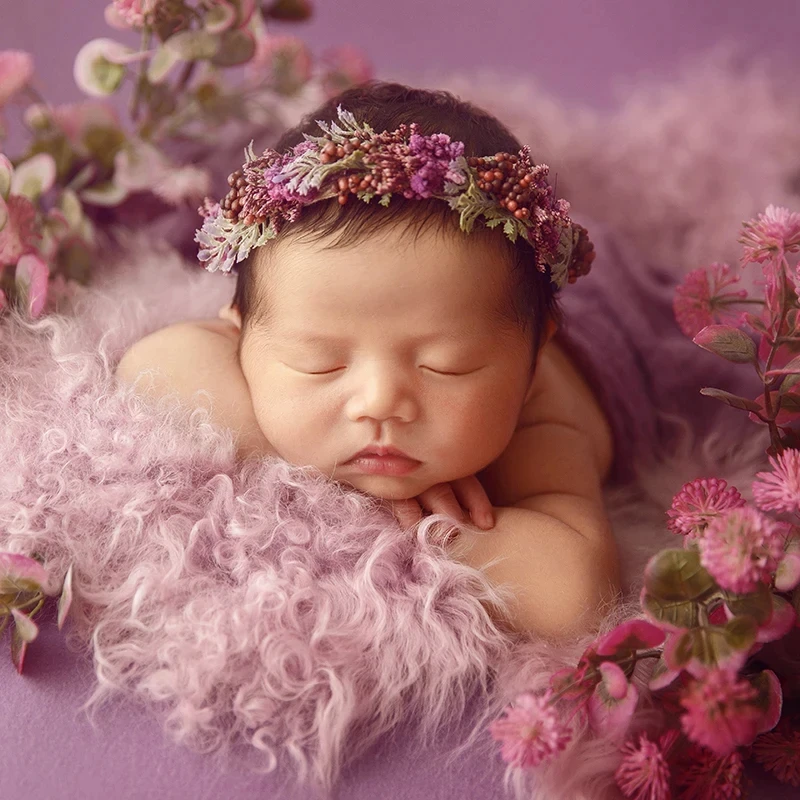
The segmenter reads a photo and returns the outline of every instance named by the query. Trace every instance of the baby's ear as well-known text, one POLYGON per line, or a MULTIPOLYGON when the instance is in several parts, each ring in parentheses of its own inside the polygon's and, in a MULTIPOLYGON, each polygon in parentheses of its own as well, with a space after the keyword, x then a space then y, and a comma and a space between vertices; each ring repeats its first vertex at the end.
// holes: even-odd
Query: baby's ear
POLYGON ((223 306, 218 313, 218 318, 232 322, 241 332, 241 317, 238 308, 232 304, 228 304, 223 306))
POLYGON ((543 344, 547 344, 558 329, 558 325, 556 321, 551 317, 549 317, 546 324, 544 334, 544 339, 543 344))

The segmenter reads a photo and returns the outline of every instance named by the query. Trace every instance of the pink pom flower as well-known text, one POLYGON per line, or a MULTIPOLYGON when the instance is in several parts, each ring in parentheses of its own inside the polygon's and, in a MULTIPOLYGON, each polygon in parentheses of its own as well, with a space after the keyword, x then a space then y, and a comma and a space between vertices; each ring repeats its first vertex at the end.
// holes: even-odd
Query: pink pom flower
POLYGON ((33 60, 29 52, 10 50, 0 52, 0 109, 4 106, 12 96, 22 89, 30 80, 33 75, 33 60))
POLYGON ((671 508, 667 512, 668 519, 667 528, 677 534, 685 535, 691 538, 699 538, 710 522, 729 510, 746 505, 745 501, 735 486, 728 488, 725 480, 715 478, 705 479, 695 480, 684 485, 679 493, 674 497, 671 508))
POLYGON ((623 759, 615 773, 615 777, 617 784, 625 796, 634 800, 667 800, 671 797, 670 786, 670 768, 666 757, 679 735, 678 731, 670 730, 661 736, 657 743, 649 740, 646 733, 641 734, 636 744, 631 740, 626 743, 622 749, 623 759))
POLYGON ((682 728, 690 740, 706 747, 721 757, 727 755, 738 747, 751 744, 759 732, 763 712, 754 703, 757 697, 757 690, 747 681, 739 678, 735 672, 723 669, 714 669, 708 673, 704 679, 690 682, 681 695, 680 702, 686 711, 681 718, 682 728))
POLYGON ((156 8, 161 0, 114 0, 114 10, 118 18, 125 24, 133 28, 141 28, 144 24, 146 19, 156 8))
POLYGON ((760 583, 768 583, 782 556, 786 526, 771 519, 753 507, 743 507, 734 509, 711 523, 699 543, 701 564, 714 578, 720 586, 734 592, 745 593, 754 591, 760 583))
POLYGON ((795 787, 800 787, 800 731, 791 729, 788 724, 782 724, 781 729, 759 736, 753 746, 753 753, 756 760, 767 770, 775 774, 779 780, 795 787))
POLYGON ((551 758, 566 747, 571 738, 571 731, 558 720, 555 708, 551 705, 552 691, 549 690, 542 695, 524 693, 517 698, 515 705, 507 707, 505 711, 506 717, 492 722, 488 728, 494 740, 503 742, 501 750, 504 760, 516 768, 527 768, 534 767, 551 758))
POLYGON ((685 800, 740 800, 745 797, 743 784, 744 774, 744 764, 740 752, 735 751, 724 757, 720 758, 704 748, 693 747, 683 762, 683 769, 676 774, 676 783, 679 791, 675 796, 685 800))
POLYGON ((20 195, 10 195, 6 202, 6 221, 0 232, 0 268, 4 265, 13 265, 24 255, 33 251, 39 236, 35 228, 36 209, 29 199, 20 195))
POLYGON ((758 472, 753 485, 753 494, 754 500, 760 509, 791 513, 800 510, 800 450, 791 448, 785 450, 777 458, 770 456, 769 461, 772 467, 773 472, 758 472))
POLYGON ((705 327, 712 324, 724 322, 740 322, 741 312, 734 313, 726 312, 726 307, 747 296, 747 292, 743 290, 736 292, 722 292, 724 288, 740 280, 740 276, 730 276, 730 265, 715 262, 708 267, 695 270, 687 274, 681 284, 676 288, 673 300, 673 309, 676 320, 683 333, 692 338, 705 327))
POLYGON ((761 263, 776 255, 780 258, 786 253, 800 251, 800 213, 790 211, 786 208, 769 205, 764 214, 759 214, 758 218, 744 223, 744 232, 738 241, 745 246, 743 258, 744 263, 752 262, 761 263))

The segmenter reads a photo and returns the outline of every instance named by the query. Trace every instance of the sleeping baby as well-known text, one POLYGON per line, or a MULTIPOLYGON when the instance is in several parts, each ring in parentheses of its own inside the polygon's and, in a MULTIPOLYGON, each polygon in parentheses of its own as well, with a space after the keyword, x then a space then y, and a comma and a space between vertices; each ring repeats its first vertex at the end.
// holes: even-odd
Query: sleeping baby
POLYGON ((279 457, 299 466, 311 466, 346 487, 384 499, 403 526, 412 526, 429 513, 445 513, 460 523, 446 551, 512 591, 509 609, 497 622, 515 631, 550 636, 573 635, 593 626, 619 592, 618 560, 602 493, 615 454, 611 426, 589 378, 555 336, 562 320, 558 291, 588 272, 594 255, 585 230, 570 219, 568 204, 554 197, 545 166, 532 164, 527 151, 495 117, 450 95, 376 81, 348 90, 319 108, 259 158, 250 148, 244 167, 229 176, 230 191, 219 205, 206 201, 204 224, 197 237, 206 268, 236 275, 235 294, 216 319, 184 320, 135 342, 118 364, 117 375, 150 395, 176 393, 188 403, 201 404, 209 396, 212 419, 234 431, 240 458, 279 457))

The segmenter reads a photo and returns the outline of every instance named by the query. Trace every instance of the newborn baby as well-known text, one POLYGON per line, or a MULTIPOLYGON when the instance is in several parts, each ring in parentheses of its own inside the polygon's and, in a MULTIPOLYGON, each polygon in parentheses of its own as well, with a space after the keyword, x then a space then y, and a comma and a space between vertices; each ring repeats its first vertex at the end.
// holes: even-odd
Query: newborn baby
MULTIPOLYGON (((426 510, 447 514, 486 530, 464 525, 447 551, 513 591, 513 617, 497 620, 515 630, 557 636, 576 633, 591 625, 619 590, 616 550, 604 507, 602 487, 613 460, 612 430, 587 380, 553 337, 560 316, 547 275, 520 274, 516 248, 500 230, 477 226, 468 236, 459 227, 458 216, 440 200, 396 198, 388 205, 326 201, 311 205, 275 239, 254 248, 239 266, 235 297, 214 319, 185 321, 153 333, 132 346, 118 365, 117 376, 154 395, 177 392, 188 403, 206 403, 198 389, 211 395, 211 417, 237 434, 239 457, 279 456, 296 465, 315 467, 332 480, 387 501, 403 525, 414 524, 426 510), (539 311, 519 316, 520 307, 539 311)), ((468 141, 470 115, 489 127, 469 149, 482 154, 521 148, 494 118, 452 98, 450 116, 430 101, 442 95, 375 83, 348 91, 310 116, 326 119, 339 103, 377 130, 390 130, 398 119, 430 120, 423 126, 468 141)), ((315 124, 309 120, 283 138, 284 147, 293 145, 315 124)))

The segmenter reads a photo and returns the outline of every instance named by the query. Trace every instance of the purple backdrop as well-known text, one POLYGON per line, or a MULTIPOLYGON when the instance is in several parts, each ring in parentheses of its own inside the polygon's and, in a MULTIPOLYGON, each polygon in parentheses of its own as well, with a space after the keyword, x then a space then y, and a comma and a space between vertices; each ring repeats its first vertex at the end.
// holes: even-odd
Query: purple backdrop
MULTIPOLYGON (((605 2, 593 0, 494 0, 490 3, 466 0, 312 0, 317 12, 311 22, 290 27, 318 53, 328 46, 346 42, 359 45, 374 62, 379 78, 397 71, 491 67, 532 74, 554 93, 601 108, 614 101, 614 86, 623 86, 645 72, 670 75, 679 63, 723 41, 740 44, 743 54, 761 53, 795 68, 800 64, 798 0, 771 0, 758 6, 750 0, 624 0, 605 2)), ((81 97, 72 79, 72 60, 80 45, 94 37, 119 35, 103 23, 102 10, 109 0, 0 0, 0 49, 19 48, 34 53, 41 83, 54 103, 81 97)))

